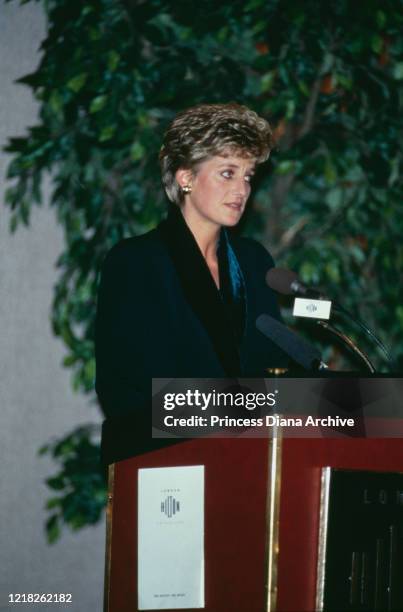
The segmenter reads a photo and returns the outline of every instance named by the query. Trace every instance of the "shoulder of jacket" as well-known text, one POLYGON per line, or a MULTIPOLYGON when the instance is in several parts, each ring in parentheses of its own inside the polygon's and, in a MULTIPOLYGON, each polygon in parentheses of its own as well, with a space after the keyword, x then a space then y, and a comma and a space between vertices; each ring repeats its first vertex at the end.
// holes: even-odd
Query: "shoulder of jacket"
POLYGON ((105 262, 109 262, 117 260, 121 261, 128 258, 140 256, 146 253, 155 246, 157 239, 157 231, 154 229, 140 236, 137 236, 123 239, 113 246, 106 255, 105 262))

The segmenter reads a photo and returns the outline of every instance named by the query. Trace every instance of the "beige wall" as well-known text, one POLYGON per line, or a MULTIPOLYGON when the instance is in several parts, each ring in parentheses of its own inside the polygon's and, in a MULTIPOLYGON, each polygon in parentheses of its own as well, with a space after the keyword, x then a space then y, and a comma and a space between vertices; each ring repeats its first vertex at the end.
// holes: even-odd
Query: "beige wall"
MULTIPOLYGON (((4 181, 7 159, 4 153, 0 154, 0 445, 0 611, 16 609, 8 605, 8 592, 72 592, 74 604, 67 607, 73 612, 97 611, 102 609, 104 524, 73 534, 66 532, 58 543, 48 547, 44 536, 45 502, 49 494, 43 480, 56 470, 50 459, 36 456, 38 448, 52 437, 61 437, 80 422, 100 422, 99 410, 86 398, 73 394, 70 383, 70 373, 60 366, 65 351, 61 342, 52 336, 49 319, 53 285, 57 275, 54 265, 63 245, 60 228, 56 226, 53 212, 46 207, 34 211, 30 229, 21 228, 12 237, 8 231, 8 214, 3 205, 4 181)), ((45 22, 40 3, 35 2, 22 6, 15 0, 9 4, 0 3, 0 146, 4 146, 8 137, 24 134, 25 128, 35 122, 37 109, 28 89, 14 84, 15 79, 33 70, 38 62, 38 48, 44 33, 45 22)), ((32 606, 39 612, 42 608, 41 604, 24 605, 24 609, 32 606)))

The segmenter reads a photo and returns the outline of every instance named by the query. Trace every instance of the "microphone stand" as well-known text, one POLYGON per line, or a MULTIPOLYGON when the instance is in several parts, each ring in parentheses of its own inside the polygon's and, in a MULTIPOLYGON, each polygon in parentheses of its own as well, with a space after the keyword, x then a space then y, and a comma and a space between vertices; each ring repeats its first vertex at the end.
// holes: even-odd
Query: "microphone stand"
POLYGON ((352 316, 350 312, 339 303, 337 302, 333 302, 333 310, 342 314, 346 316, 350 319, 365 332, 370 339, 374 341, 377 346, 381 349, 384 355, 392 368, 394 367, 394 362, 390 354, 384 345, 381 341, 361 320, 357 318, 352 316))
POLYGON ((359 356, 360 358, 365 364, 368 369, 372 374, 376 373, 376 370, 372 363, 366 354, 360 349, 358 347, 351 338, 333 326, 326 322, 322 320, 317 320, 317 324, 324 328, 335 335, 342 340, 345 345, 352 350, 355 354, 359 356))
MULTIPOLYGON (((340 303, 333 300, 319 291, 307 287, 296 278, 290 284, 291 292, 296 296, 301 295, 305 297, 312 297, 313 299, 326 300, 332 300, 332 307, 333 311, 340 313, 353 321, 377 346, 383 353, 392 369, 395 367, 394 361, 386 347, 373 331, 364 323, 358 318, 354 316, 343 306, 340 303)), ((333 330, 336 335, 340 334, 334 330, 333 330)))

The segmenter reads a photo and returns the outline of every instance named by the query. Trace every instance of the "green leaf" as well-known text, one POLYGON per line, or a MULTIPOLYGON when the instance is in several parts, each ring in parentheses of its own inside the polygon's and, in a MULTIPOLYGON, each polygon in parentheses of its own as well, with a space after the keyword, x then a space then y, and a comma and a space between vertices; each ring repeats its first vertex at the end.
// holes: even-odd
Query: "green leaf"
POLYGON ((310 91, 307 85, 304 81, 300 80, 298 80, 297 85, 298 83, 298 87, 303 94, 304 96, 309 97, 310 93, 310 91))
POLYGON ((60 506, 61 504, 61 500, 58 498, 50 498, 46 503, 46 509, 49 510, 60 506))
POLYGON ((65 484, 64 479, 61 477, 53 477, 47 479, 46 482, 49 487, 54 490, 61 490, 64 488, 65 484))
POLYGON ((109 125, 104 127, 101 131, 99 138, 99 142, 105 142, 111 139, 114 135, 116 130, 116 126, 112 125, 109 125))
POLYGON ((88 75, 87 73, 81 73, 67 81, 67 88, 68 88, 76 93, 80 91, 87 81, 88 75))
POLYGON ((47 520, 46 525, 47 539, 50 544, 55 543, 59 539, 60 535, 59 519, 57 515, 53 515, 47 520))
POLYGON ((38 451, 38 455, 41 456, 42 456, 48 453, 50 448, 49 445, 45 445, 41 447, 40 448, 38 451))
POLYGON ((84 373, 85 371, 85 375, 92 383, 95 379, 95 360, 94 358, 90 358, 86 363, 84 373))
POLYGON ((264 4, 265 4, 265 0, 249 0, 246 4, 244 8, 245 11, 252 11, 260 7, 264 4))
POLYGON ((376 21, 379 28, 383 28, 385 26, 386 22, 386 16, 384 11, 380 10, 379 9, 376 13, 376 21))
POLYGON ((363 264, 364 263, 366 259, 366 255, 358 245, 352 245, 350 248, 350 252, 355 261, 359 264, 363 264))
POLYGON ((296 101, 293 99, 289 99, 286 104, 286 111, 285 118, 288 120, 292 119, 294 116, 296 108, 296 101))
POLYGON ((120 55, 117 51, 113 49, 108 54, 108 62, 107 60, 108 69, 112 72, 114 72, 117 68, 119 64, 120 59, 120 55))
POLYGON ((371 47, 375 54, 380 54, 383 48, 383 42, 382 37, 380 37, 380 36, 376 34, 372 36, 371 41, 371 47))
POLYGON ((396 80, 402 80, 403 78, 403 62, 400 62, 396 63, 393 69, 393 75, 396 80))
POLYGON ((295 166, 295 162, 292 160, 283 160, 277 165, 276 170, 275 169, 276 174, 283 175, 287 174, 293 171, 295 166))
POLYGON ((327 184, 332 184, 336 181, 337 177, 337 172, 335 167, 328 157, 326 160, 324 171, 325 177, 327 184))
POLYGON ((10 218, 9 229, 10 227, 10 232, 13 233, 15 232, 18 226, 18 218, 16 214, 13 214, 10 218))
POLYGON ((302 265, 300 269, 300 275, 303 281, 307 283, 311 283, 316 281, 317 273, 317 265, 311 262, 307 261, 305 261, 302 265))
POLYGON ((101 39, 102 38, 102 34, 100 30, 94 27, 91 27, 89 30, 89 38, 91 42, 95 42, 101 39))
POLYGON ((337 84, 338 84, 345 89, 349 91, 351 91, 353 87, 353 82, 350 76, 345 74, 339 73, 333 76, 335 80, 337 84))
POLYGON ((267 24, 266 21, 262 20, 260 20, 255 23, 252 29, 252 32, 256 35, 263 31, 267 28, 267 24))
POLYGON ((264 93, 270 90, 271 89, 274 82, 275 77, 275 73, 274 71, 270 71, 263 75, 260 82, 260 88, 262 93, 264 93))
POLYGON ((343 192, 341 188, 340 187, 336 187, 330 190, 329 190, 327 194, 326 195, 325 200, 328 205, 330 209, 334 210, 339 208, 343 201, 343 192))
POLYGON ((266 0, 248 0, 250 1, 245 4, 245 11, 253 11, 259 8, 264 4, 266 0))
POLYGON ((107 100, 107 96, 105 95, 100 95, 98 96, 92 100, 90 107, 90 113, 93 114, 98 112, 104 108, 106 104, 107 100))
POLYGON ((130 156, 133 161, 137 161, 141 159, 145 154, 145 150, 143 146, 139 141, 135 141, 131 147, 130 152, 130 156))
POLYGON ((402 326, 403 326, 403 306, 397 306, 396 309, 396 314, 397 318, 402 326))
POLYGON ((49 99, 49 104, 52 110, 55 114, 59 114, 62 111, 63 107, 63 99, 59 92, 59 91, 53 90, 49 99))
POLYGON ((335 55, 334 57, 333 53, 327 52, 324 57, 321 67, 321 75, 323 76, 331 72, 334 65, 335 59, 335 55))
POLYGON ((66 356, 63 360, 63 366, 68 367, 72 366, 73 365, 77 362, 78 358, 77 355, 73 354, 66 356))
POLYGON ((340 274, 339 265, 337 261, 332 261, 327 263, 325 268, 327 275, 329 279, 336 283, 340 282, 340 274))

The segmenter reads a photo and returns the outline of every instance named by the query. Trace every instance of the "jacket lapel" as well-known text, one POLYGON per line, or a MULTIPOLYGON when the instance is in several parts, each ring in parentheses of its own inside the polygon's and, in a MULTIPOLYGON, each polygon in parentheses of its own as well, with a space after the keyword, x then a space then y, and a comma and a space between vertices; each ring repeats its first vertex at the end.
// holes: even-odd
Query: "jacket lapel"
MULTIPOLYGON (((165 246, 171 258, 183 290, 187 302, 201 322, 211 340, 218 357, 225 371, 228 376, 240 376, 240 362, 238 346, 232 325, 228 318, 228 311, 218 290, 202 254, 195 240, 182 215, 179 208, 172 206, 167 218, 158 227, 158 231, 165 246)), ((227 275, 220 269, 220 282, 225 284, 227 275)))

